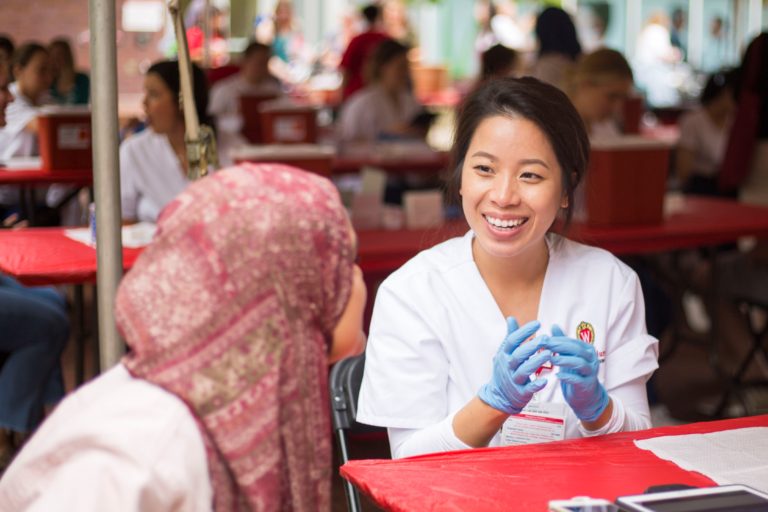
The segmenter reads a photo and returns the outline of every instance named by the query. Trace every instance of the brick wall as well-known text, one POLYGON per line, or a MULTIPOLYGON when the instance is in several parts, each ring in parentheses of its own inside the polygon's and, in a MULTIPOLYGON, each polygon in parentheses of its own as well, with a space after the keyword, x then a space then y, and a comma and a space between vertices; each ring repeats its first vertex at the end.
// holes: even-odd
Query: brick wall
MULTIPOLYGON (((88 10, 88 0, 0 0, 0 33, 9 34, 17 45, 29 40, 35 40, 44 44, 59 36, 66 36, 71 39, 78 69, 90 70, 90 53, 88 10)), ((123 32, 119 30, 122 0, 115 0, 118 32, 117 36, 118 90, 121 95, 141 93, 142 73, 152 62, 163 57, 158 47, 162 33, 152 34, 123 32)))

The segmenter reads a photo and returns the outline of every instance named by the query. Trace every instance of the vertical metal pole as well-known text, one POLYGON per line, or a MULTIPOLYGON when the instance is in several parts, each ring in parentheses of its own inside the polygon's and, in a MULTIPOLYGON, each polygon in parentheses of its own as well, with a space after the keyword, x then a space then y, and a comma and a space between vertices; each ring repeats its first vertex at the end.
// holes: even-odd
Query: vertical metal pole
POLYGON ((115 0, 89 0, 90 55, 91 61, 92 104, 93 166, 97 227, 97 250, 98 320, 101 370, 105 370, 118 362, 125 349, 116 327, 113 312, 116 290, 122 274, 121 216, 119 182, 117 94, 115 0))

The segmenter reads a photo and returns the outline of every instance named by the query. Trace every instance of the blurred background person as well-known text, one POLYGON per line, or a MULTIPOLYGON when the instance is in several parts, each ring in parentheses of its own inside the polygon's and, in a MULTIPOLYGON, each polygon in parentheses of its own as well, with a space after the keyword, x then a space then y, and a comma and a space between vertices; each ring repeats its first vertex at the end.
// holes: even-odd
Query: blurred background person
POLYGON ((53 39, 48 48, 51 66, 52 82, 50 94, 54 102, 61 104, 74 105, 84 105, 89 103, 90 89, 90 81, 88 75, 76 70, 73 52, 69 41, 65 38, 53 39))
POLYGON ((381 7, 374 2, 365 6, 361 12, 366 27, 362 32, 351 39, 343 55, 339 66, 343 74, 342 89, 342 101, 345 101, 365 85, 364 78, 365 71, 363 66, 368 62, 372 52, 383 41, 390 38, 384 31, 381 7))
POLYGON ((392 38, 408 47, 414 47, 418 44, 418 39, 408 19, 406 6, 402 0, 385 0, 381 3, 382 13, 382 21, 385 32, 392 38))
POLYGON ((40 43, 30 42, 19 47, 14 53, 12 64, 12 71, 15 81, 9 85, 9 89, 14 98, 7 108, 6 115, 6 124, 0 131, 0 160, 21 156, 37 156, 39 152, 37 141, 38 126, 37 119, 40 107, 51 102, 49 91, 52 81, 49 53, 40 43))
MULTIPOLYGON (((64 396, 64 385, 61 372, 60 357, 68 338, 69 322, 65 298, 53 287, 26 287, 7 276, 0 274, 0 367, 0 477, 28 436, 38 425, 43 418, 45 405, 53 405, 64 396)), ((0 128, 5 125, 5 108, 13 99, 8 87, 10 77, 9 66, 4 56, 0 55, 0 128)))
MULTIPOLYGON (((12 75, 16 78, 8 87, 13 99, 8 105, 4 116, 5 124, 0 130, 0 161, 16 157, 28 157, 39 156, 38 137, 38 115, 41 107, 52 102, 48 91, 52 83, 48 50, 39 43, 29 42, 15 49, 11 62, 12 75)), ((3 215, 3 222, 14 223, 19 219, 20 209, 18 187, 6 185, 0 187, 0 211, 3 215)), ((58 224, 58 215, 54 212, 44 208, 40 197, 37 219, 40 224, 58 224)))
POLYGON ((495 39, 493 43, 498 42, 508 47, 521 51, 526 51, 531 50, 533 43, 531 33, 535 24, 533 17, 527 16, 520 16, 515 2, 508 0, 494 0, 491 2, 490 17, 490 26, 495 39))
MULTIPOLYGON (((161 210, 188 185, 185 137, 185 123, 179 100, 180 88, 179 66, 177 61, 161 61, 152 65, 145 75, 143 104, 149 128, 123 141, 119 151, 120 171, 120 185, 122 216, 124 222, 146 221, 155 222, 161 210)), ((193 64, 192 71, 195 105, 200 123, 211 126, 207 116, 208 93, 205 75, 199 67, 193 64)))
POLYGON ((681 60, 686 61, 686 45, 687 33, 685 29, 686 21, 686 13, 680 8, 675 8, 672 13, 671 17, 670 38, 670 44, 680 52, 681 60))
POLYGON ((638 37, 634 59, 634 65, 638 87, 645 93, 646 101, 650 107, 665 107, 678 106, 682 100, 679 90, 682 78, 676 71, 677 65, 682 62, 682 55, 679 49, 673 46, 670 41, 670 20, 663 12, 659 11, 651 15, 638 37))
POLYGON ((518 63, 518 54, 515 50, 506 47, 500 44, 495 44, 481 54, 481 68, 477 86, 491 79, 515 76, 518 63))
POLYGON ((605 39, 606 33, 611 17, 611 6, 608 2, 600 1, 582 6, 580 5, 575 17, 575 22, 580 43, 584 52, 588 53, 606 46, 605 39))
POLYGON ((249 143, 240 133, 244 125, 240 97, 245 96, 258 96, 266 99, 275 98, 282 95, 282 86, 278 79, 269 72, 269 61, 272 54, 269 46, 254 41, 247 46, 242 55, 239 72, 231 76, 218 81, 211 87, 208 112, 214 119, 216 126, 220 162, 224 166, 232 164, 229 154, 231 150, 239 145, 249 143))
POLYGON ((255 40, 272 47, 273 57, 270 61, 270 71, 284 83, 297 85, 307 80, 311 74, 314 57, 312 50, 306 43, 298 23, 294 17, 294 10, 292 2, 288 0, 278 0, 271 16, 257 16, 255 23, 255 40))
POLYGON ((721 195, 718 186, 718 174, 722 164, 735 111, 734 90, 734 80, 735 76, 733 72, 721 72, 710 76, 702 92, 698 107, 682 115, 679 122, 680 134, 674 160, 677 179, 685 193, 714 196, 721 195))
POLYGON ((229 50, 227 40, 228 22, 225 11, 214 5, 206 6, 204 2, 193 2, 186 11, 185 20, 187 41, 191 59, 205 67, 219 67, 225 65, 229 60, 229 50), (207 55, 206 52, 206 37, 210 37, 207 43, 207 55))
POLYGON ((566 80, 566 92, 585 123, 591 138, 618 136, 621 132, 618 122, 620 118, 623 105, 633 88, 633 74, 630 65, 620 52, 604 48, 583 56, 571 70, 566 80))
POLYGON ((495 14, 495 7, 492 1, 488 0, 479 0, 474 3, 473 12, 477 28, 474 45, 476 53, 481 54, 494 45, 498 44, 498 40, 492 29, 491 20, 495 14))
POLYGON ((718 15, 713 17, 710 21, 708 28, 708 33, 704 39, 704 47, 701 57, 701 70, 707 73, 714 73, 726 66, 734 64, 729 62, 732 57, 731 46, 728 35, 726 23, 722 17, 718 15))
POLYGON ((416 126, 414 122, 423 111, 423 107, 419 104, 412 91, 407 54, 409 48, 393 40, 386 40, 378 45, 371 56, 368 72, 369 74, 366 86, 357 92, 342 106, 337 128, 338 141, 343 142, 370 142, 390 138, 422 138, 426 135, 421 127, 416 126))
POLYGON ((538 43, 538 56, 531 72, 532 76, 563 89, 566 76, 581 54, 581 46, 578 40, 575 26, 569 14, 560 8, 548 7, 541 12, 537 18, 535 28, 535 32, 538 43))

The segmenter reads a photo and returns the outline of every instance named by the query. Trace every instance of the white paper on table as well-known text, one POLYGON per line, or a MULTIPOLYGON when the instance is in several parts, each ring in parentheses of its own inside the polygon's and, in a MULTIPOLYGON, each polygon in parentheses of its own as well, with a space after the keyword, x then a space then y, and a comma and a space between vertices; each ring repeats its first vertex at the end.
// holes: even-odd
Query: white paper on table
MULTIPOLYGON (((122 227, 122 246, 128 248, 136 248, 143 247, 149 244, 152 240, 156 231, 156 224, 148 222, 142 222, 122 227)), ((95 246, 92 242, 90 228, 74 228, 65 230, 65 235, 70 238, 77 241, 90 246, 95 246)))
POLYGON ((686 470, 700 472, 720 485, 735 484, 743 484, 768 493, 768 427, 751 427, 703 434, 696 434, 673 436, 666 436, 634 441, 637 447, 650 451, 660 458, 674 463, 686 470))
POLYGON ((42 165, 41 157, 14 157, 1 162, 3 169, 8 171, 21 170, 40 169, 42 165))

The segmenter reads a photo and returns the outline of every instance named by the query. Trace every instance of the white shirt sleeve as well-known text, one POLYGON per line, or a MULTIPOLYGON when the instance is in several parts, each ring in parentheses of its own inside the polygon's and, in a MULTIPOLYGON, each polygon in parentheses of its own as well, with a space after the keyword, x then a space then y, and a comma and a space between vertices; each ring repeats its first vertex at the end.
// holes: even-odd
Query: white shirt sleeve
POLYGON ((406 297, 391 290, 385 281, 377 292, 366 353, 366 364, 358 404, 357 420, 362 423, 392 428, 424 428, 440 422, 450 414, 446 389, 448 384, 449 362, 441 342, 428 323, 406 297))
POLYGON ((39 152, 37 145, 37 134, 25 130, 27 125, 34 120, 38 113, 38 108, 31 105, 23 98, 17 98, 9 104, 6 110, 6 125, 0 129, 3 134, 2 141, 3 145, 0 149, 0 159, 4 160, 15 157, 37 156, 39 152))
POLYGON ((597 431, 591 432, 583 429, 582 434, 591 436, 623 431, 633 431, 651 428, 650 414, 647 397, 646 384, 651 375, 658 367, 658 340, 647 334, 645 323, 645 312, 643 295, 639 280, 633 271, 627 280, 619 298, 619 302, 611 316, 609 329, 612 334, 611 339, 616 340, 615 346, 606 346, 605 375, 604 385, 613 402, 613 414, 607 425, 597 431))
POLYGON ((128 220, 138 220, 138 204, 140 197, 139 189, 137 183, 138 163, 135 158, 132 151, 131 145, 125 142, 120 146, 119 153, 120 176, 121 212, 122 218, 128 220))
POLYGON ((210 93, 210 99, 208 109, 208 114, 215 116, 220 116, 226 113, 231 113, 232 109, 232 102, 238 99, 231 97, 232 92, 228 86, 226 79, 219 82, 212 87, 210 93))
POLYGON ((204 444, 196 422, 184 403, 173 395, 147 382, 131 377, 122 365, 118 365, 65 399, 24 447, 0 482, 0 510, 37 512, 66 511, 163 512, 173 510, 200 512, 211 510, 213 493, 208 474, 204 444))
POLYGON ((392 457, 394 459, 430 453, 436 453, 459 450, 472 449, 472 447, 466 444, 457 437, 453 428, 454 413, 434 425, 420 429, 388 428, 388 435, 392 457))
POLYGON ((337 131, 337 137, 340 142, 363 141, 375 141, 378 135, 378 129, 379 123, 374 119, 376 107, 366 100, 367 96, 365 90, 362 90, 352 96, 342 108, 340 115, 337 131))

